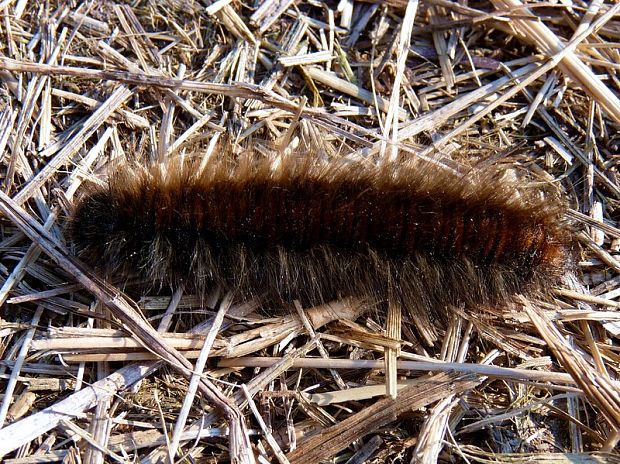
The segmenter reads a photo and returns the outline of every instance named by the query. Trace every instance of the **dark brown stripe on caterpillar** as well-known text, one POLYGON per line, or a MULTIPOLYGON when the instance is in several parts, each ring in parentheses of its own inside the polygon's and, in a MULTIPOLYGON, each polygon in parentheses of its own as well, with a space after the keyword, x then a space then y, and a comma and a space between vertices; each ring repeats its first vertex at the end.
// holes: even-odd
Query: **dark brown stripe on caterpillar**
POLYGON ((251 154, 233 161, 228 155, 198 171, 198 162, 178 159, 147 167, 127 165, 110 175, 107 187, 92 186, 81 195, 70 223, 70 234, 82 258, 110 274, 138 274, 156 284, 188 282, 200 293, 217 284, 248 296, 267 294, 277 298, 301 300, 313 304, 350 294, 386 299, 389 292, 417 310, 443 314, 446 305, 473 306, 506 302, 514 293, 533 292, 557 281, 571 263, 570 232, 563 220, 564 204, 553 189, 542 190, 522 179, 518 182, 502 179, 500 166, 473 169, 464 176, 428 162, 375 164, 349 161, 310 162, 294 156, 284 157, 278 167, 251 154))

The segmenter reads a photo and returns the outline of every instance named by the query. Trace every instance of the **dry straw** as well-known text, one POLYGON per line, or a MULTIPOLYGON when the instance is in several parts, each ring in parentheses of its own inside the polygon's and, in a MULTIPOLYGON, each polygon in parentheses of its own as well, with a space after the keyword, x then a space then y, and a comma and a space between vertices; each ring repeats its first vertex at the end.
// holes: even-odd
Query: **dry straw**
POLYGON ((36 2, 0 1, 0 267, 1 339, 0 454, 7 463, 80 460, 90 463, 140 460, 144 462, 218 461, 311 463, 330 460, 341 462, 440 461, 495 462, 617 462, 620 357, 617 348, 620 283, 617 156, 620 149, 619 5, 604 1, 547 3, 500 0, 471 4, 447 0, 297 2, 288 0, 238 1, 36 2), (573 281, 549 290, 541 300, 521 300, 511 307, 455 308, 447 325, 411 320, 404 309, 392 304, 385 316, 353 298, 311 308, 290 302, 294 310, 258 306, 257 301, 234 301, 217 291, 199 298, 178 288, 137 295, 124 279, 105 282, 75 259, 65 240, 64 221, 84 181, 95 182, 121 159, 158 160, 200 151, 207 160, 223 140, 239 148, 253 142, 260 152, 270 154, 273 146, 303 145, 323 149, 325 157, 419 156, 454 167, 478 161, 507 161, 519 172, 527 171, 543 185, 560 184, 570 202, 580 253, 573 281))

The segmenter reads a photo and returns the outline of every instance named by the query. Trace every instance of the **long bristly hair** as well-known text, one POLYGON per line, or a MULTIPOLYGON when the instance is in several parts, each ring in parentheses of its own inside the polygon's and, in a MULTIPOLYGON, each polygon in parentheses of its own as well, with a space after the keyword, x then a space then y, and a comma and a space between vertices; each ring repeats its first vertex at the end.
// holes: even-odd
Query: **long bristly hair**
POLYGON ((70 235, 80 257, 109 276, 137 275, 156 286, 182 284, 201 294, 217 285, 247 298, 256 296, 315 304, 350 295, 381 301, 394 298, 413 313, 444 320, 449 305, 473 310, 480 305, 505 304, 517 293, 536 294, 557 282, 572 264, 571 229, 564 219, 565 203, 555 187, 543 186, 522 175, 511 179, 501 164, 479 165, 461 172, 427 160, 374 162, 344 158, 333 159, 296 152, 271 159, 251 150, 235 156, 225 149, 206 162, 198 157, 175 157, 163 163, 124 163, 109 174, 105 187, 94 183, 82 189, 70 221, 70 235))

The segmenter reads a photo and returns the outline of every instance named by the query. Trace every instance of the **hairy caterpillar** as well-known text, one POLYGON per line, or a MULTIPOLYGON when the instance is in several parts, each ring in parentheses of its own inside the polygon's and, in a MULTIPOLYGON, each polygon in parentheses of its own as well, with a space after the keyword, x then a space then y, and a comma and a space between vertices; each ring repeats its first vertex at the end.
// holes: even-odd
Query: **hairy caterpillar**
POLYGON ((502 179, 502 166, 480 167, 461 174, 428 162, 323 161, 293 154, 280 158, 278 167, 260 155, 248 154, 239 157, 221 156, 200 165, 200 160, 175 158, 163 164, 145 166, 126 164, 110 175, 106 187, 91 185, 80 197, 70 222, 70 234, 81 257, 111 275, 137 274, 154 283, 175 285, 185 282, 201 293, 215 285, 249 296, 264 295, 285 300, 299 299, 312 305, 345 295, 369 296, 381 300, 396 298, 407 306, 440 318, 448 304, 473 308, 481 304, 503 304, 514 294, 533 292, 558 281, 571 262, 570 231, 563 218, 565 206, 556 191, 535 186, 531 181, 502 179))

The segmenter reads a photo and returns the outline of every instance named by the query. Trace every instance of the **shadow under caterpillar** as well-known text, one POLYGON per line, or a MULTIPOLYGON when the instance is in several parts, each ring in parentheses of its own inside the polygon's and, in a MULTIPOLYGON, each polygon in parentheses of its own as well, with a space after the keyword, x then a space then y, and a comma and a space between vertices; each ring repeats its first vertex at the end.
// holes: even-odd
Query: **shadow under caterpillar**
POLYGON ((247 296, 266 295, 288 301, 299 299, 307 304, 319 304, 342 296, 367 296, 375 300, 396 299, 415 313, 425 313, 443 319, 449 304, 472 309, 481 304, 505 304, 515 293, 531 294, 557 282, 572 264, 571 231, 564 218, 565 204, 555 189, 541 189, 528 180, 503 180, 500 165, 472 169, 463 175, 428 162, 384 162, 378 165, 365 161, 318 161, 294 155, 281 157, 279 166, 253 153, 234 158, 225 155, 200 166, 200 160, 174 158, 165 163, 146 166, 125 164, 110 175, 106 186, 91 185, 81 194, 69 223, 70 236, 81 258, 110 275, 138 275, 156 284, 179 285, 182 281, 201 294, 216 285, 247 296))

